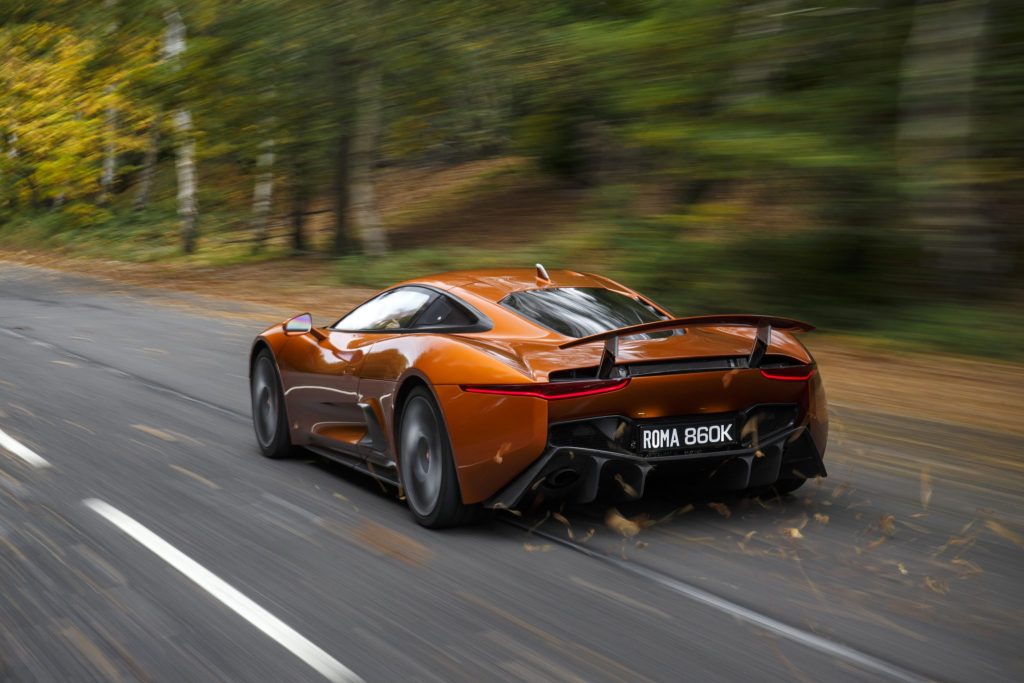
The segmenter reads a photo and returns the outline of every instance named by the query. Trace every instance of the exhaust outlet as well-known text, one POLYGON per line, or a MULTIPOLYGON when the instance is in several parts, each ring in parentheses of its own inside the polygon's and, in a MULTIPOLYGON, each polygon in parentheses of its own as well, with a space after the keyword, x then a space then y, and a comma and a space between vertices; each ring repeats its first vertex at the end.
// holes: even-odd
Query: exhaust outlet
POLYGON ((549 488, 563 488, 576 482, 580 477, 580 473, 575 469, 569 467, 565 467, 554 471, 545 478, 549 488))

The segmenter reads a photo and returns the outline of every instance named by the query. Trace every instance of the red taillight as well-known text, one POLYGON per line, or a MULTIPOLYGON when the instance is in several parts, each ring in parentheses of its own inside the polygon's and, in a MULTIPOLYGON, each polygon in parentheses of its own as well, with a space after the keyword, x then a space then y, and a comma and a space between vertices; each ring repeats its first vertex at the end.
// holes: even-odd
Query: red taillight
POLYGON ((774 380, 791 381, 805 381, 811 378, 815 371, 814 367, 804 366, 796 366, 794 367, 787 367, 767 369, 761 369, 760 371, 763 377, 774 380))
POLYGON ((551 400, 585 397, 615 391, 625 387, 629 384, 630 378, 623 379, 572 381, 530 384, 460 386, 465 392, 517 396, 528 396, 551 400))

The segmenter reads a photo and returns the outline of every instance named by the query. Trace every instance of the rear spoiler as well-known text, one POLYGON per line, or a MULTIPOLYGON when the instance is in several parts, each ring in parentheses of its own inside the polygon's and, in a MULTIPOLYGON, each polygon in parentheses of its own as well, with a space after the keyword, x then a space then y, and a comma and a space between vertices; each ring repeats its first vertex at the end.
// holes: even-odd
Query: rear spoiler
POLYGON ((793 319, 780 317, 745 314, 725 314, 723 315, 706 315, 662 320, 630 326, 575 339, 560 345, 558 349, 566 349, 601 341, 604 341, 604 350, 598 372, 598 378, 609 378, 617 354, 619 338, 632 336, 651 332, 699 326, 748 326, 757 328, 754 344, 748 359, 748 367, 753 368, 759 366, 769 345, 772 328, 794 332, 807 332, 815 329, 813 325, 793 319))

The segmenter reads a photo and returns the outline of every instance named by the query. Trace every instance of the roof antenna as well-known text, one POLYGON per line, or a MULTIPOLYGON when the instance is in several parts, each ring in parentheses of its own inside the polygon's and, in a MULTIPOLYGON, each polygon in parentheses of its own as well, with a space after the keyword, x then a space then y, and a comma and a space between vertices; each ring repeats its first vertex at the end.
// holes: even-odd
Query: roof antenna
POLYGON ((545 284, 550 283, 550 278, 548 272, 542 264, 538 263, 535 264, 536 272, 536 278, 539 284, 545 284))

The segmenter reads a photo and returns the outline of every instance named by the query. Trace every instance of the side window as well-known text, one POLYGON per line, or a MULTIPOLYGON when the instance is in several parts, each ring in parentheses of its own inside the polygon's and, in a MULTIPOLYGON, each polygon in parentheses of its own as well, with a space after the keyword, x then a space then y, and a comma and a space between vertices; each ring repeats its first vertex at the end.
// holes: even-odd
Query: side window
POLYGON ((387 292, 365 303, 352 311, 334 325, 333 329, 353 331, 372 330, 386 331, 405 328, 433 295, 429 290, 416 287, 401 287, 387 292))
POLYGON ((445 326, 446 327, 456 327, 473 325, 477 322, 476 318, 449 297, 444 295, 439 295, 416 319, 413 328, 445 326))

